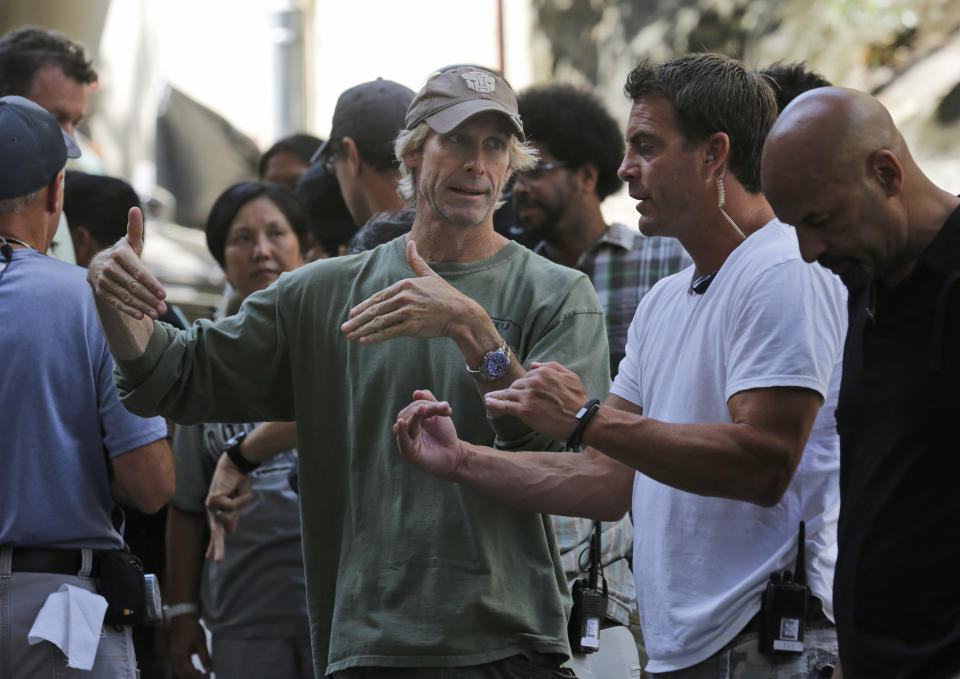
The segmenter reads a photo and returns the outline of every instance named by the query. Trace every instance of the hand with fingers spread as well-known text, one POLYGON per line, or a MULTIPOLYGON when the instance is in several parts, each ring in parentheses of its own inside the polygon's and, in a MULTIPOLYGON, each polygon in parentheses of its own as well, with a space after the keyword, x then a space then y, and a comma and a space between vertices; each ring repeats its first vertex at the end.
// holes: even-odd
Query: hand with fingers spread
POLYGON ((210 530, 210 538, 205 557, 214 559, 218 563, 222 562, 225 554, 225 535, 235 531, 241 514, 254 498, 248 476, 240 471, 224 452, 218 461, 205 503, 208 522, 210 530))
POLYGON ((414 241, 409 240, 406 249, 407 260, 417 277, 402 280, 380 291, 350 310, 350 319, 340 327, 349 340, 357 340, 364 344, 377 343, 397 337, 450 337, 456 340, 469 331, 471 324, 489 324, 491 332, 496 332, 485 311, 477 302, 461 293, 434 272, 418 253, 414 241))
POLYGON ((518 417, 528 426, 554 439, 564 441, 568 439, 577 424, 575 415, 589 398, 578 375, 556 362, 540 363, 534 362, 526 375, 514 381, 508 388, 489 392, 485 395, 484 399, 488 412, 496 416, 511 415, 518 417))
POLYGON ((163 300, 166 294, 162 285, 143 265, 141 259, 143 248, 143 219, 139 208, 134 207, 129 210, 127 234, 111 247, 98 254, 92 261, 88 269, 87 279, 99 301, 135 319, 141 319, 145 316, 155 319, 167 311, 163 300))
POLYGON ((420 469, 441 477, 449 476, 454 473, 462 460, 462 448, 450 416, 452 411, 448 402, 438 402, 429 390, 418 390, 413 393, 414 401, 400 411, 393 429, 402 455, 420 469))

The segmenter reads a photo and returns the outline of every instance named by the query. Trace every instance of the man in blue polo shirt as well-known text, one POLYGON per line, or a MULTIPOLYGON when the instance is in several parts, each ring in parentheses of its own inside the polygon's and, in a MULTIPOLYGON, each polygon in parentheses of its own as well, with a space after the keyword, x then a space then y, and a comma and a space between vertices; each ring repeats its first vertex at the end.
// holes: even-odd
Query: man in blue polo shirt
POLYGON ((127 412, 120 404, 112 381, 113 363, 97 321, 93 298, 84 282, 85 270, 43 255, 57 229, 63 202, 63 170, 67 157, 78 157, 79 149, 48 112, 25 98, 0 97, 0 314, 2 370, 0 381, 0 410, 4 415, 0 493, 0 677, 52 677, 66 667, 91 670, 91 677, 134 677, 135 661, 129 627, 102 626, 105 603, 92 596, 101 553, 122 548, 120 504, 153 513, 173 494, 174 468, 163 418, 142 419, 127 412), (38 615, 43 607, 56 622, 71 621, 67 637, 44 633, 38 615), (47 598, 67 586, 66 596, 47 598))

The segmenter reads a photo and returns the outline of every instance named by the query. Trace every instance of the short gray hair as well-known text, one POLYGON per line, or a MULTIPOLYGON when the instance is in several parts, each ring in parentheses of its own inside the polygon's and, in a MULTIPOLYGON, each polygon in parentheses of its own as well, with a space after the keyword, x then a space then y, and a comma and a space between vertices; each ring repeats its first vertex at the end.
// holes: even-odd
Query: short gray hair
MULTIPOLYGON (((401 198, 411 206, 416 206, 416 184, 415 171, 404 162, 404 156, 409 154, 418 152, 422 149, 431 130, 426 122, 421 122, 412 130, 401 130, 394 144, 395 155, 400 165, 401 178, 398 184, 397 191, 401 198)), ((528 142, 521 142, 516 135, 511 135, 509 150, 511 171, 515 173, 527 171, 535 167, 538 161, 538 153, 535 147, 528 142)), ((503 201, 498 201, 497 208, 501 205, 503 201)))
POLYGON ((45 187, 41 187, 40 189, 25 195, 7 199, 0 200, 0 214, 11 214, 19 212, 25 209, 40 197, 42 192, 45 187))

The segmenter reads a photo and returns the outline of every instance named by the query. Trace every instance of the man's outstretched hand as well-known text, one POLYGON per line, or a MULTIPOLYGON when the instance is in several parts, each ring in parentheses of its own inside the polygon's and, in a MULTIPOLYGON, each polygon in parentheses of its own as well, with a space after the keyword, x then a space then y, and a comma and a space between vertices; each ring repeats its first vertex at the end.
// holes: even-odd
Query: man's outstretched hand
POLYGON ((92 260, 88 269, 87 279, 98 301, 136 319, 147 316, 155 320, 167 310, 164 300, 166 292, 156 277, 144 267, 141 258, 143 247, 143 219, 139 208, 133 207, 128 214, 128 233, 111 247, 97 254, 92 260))
POLYGON ((427 390, 418 390, 413 393, 414 401, 400 411, 393 429, 402 455, 417 467, 432 474, 442 477, 451 477, 463 461, 463 451, 451 418, 452 410, 448 402, 438 402, 433 394, 427 390))

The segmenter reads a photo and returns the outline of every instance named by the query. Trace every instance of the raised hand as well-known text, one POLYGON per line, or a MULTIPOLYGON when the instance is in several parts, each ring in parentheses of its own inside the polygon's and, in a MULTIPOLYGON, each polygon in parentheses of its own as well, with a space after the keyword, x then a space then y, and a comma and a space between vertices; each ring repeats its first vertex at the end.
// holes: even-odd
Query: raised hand
POLYGON ((407 242, 406 257, 417 277, 402 280, 380 291, 350 310, 350 319, 340 327, 349 340, 357 340, 364 344, 377 343, 397 337, 454 337, 464 334, 470 321, 489 322, 486 313, 478 303, 458 291, 433 271, 418 253, 414 241, 407 242))
POLYGON ((438 402, 429 390, 418 390, 413 393, 414 402, 402 409, 393 428, 401 454, 417 467, 432 474, 443 477, 451 476, 457 469, 462 461, 463 451, 451 418, 452 410, 448 402, 438 402))
POLYGON ((141 319, 145 316, 155 319, 167 311, 164 301, 166 294, 164 288, 151 272, 144 267, 140 258, 143 250, 143 219, 139 208, 133 207, 128 214, 128 233, 115 244, 94 257, 88 269, 87 279, 99 301, 135 319, 141 319))
POLYGON ((508 388, 489 392, 483 397, 488 411, 495 416, 512 415, 518 417, 528 426, 556 440, 566 440, 576 427, 575 414, 589 399, 578 375, 556 362, 542 363, 534 362, 526 374, 512 383, 508 388))
POLYGON ((225 535, 235 532, 240 515, 253 499, 249 477, 238 469, 230 460, 227 454, 223 453, 218 461, 205 503, 208 522, 210 530, 210 539, 205 556, 219 563, 223 560, 225 553, 225 535))

